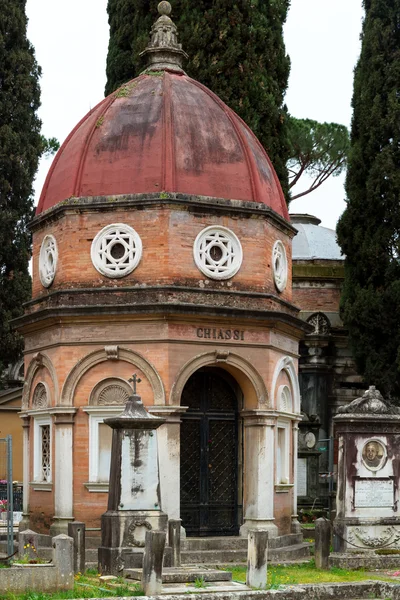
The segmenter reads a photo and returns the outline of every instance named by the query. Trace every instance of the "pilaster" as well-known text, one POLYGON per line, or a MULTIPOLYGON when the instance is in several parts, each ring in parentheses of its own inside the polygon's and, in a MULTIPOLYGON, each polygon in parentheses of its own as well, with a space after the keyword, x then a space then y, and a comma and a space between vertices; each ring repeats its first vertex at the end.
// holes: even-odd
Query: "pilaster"
POLYGON ((254 410, 242 412, 242 416, 244 420, 244 504, 244 523, 240 529, 240 536, 247 536, 249 529, 261 529, 268 530, 270 537, 277 537, 278 529, 274 522, 274 476, 275 454, 275 434, 276 418, 267 411, 254 410))
POLYGON ((73 512, 73 426, 75 414, 78 409, 70 407, 56 407, 49 410, 49 414, 53 415, 54 433, 55 442, 54 471, 54 520, 50 528, 50 534, 53 536, 61 534, 67 534, 68 530, 68 523, 74 521, 73 512))

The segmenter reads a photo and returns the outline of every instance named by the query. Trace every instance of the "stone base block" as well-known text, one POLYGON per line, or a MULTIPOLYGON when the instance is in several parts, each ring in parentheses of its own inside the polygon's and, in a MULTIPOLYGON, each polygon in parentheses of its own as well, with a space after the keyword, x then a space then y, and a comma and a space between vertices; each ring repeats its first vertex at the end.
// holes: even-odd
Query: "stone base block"
POLYGON ((381 519, 349 519, 335 520, 333 525, 334 541, 334 552, 338 553, 349 552, 365 551, 369 550, 390 549, 400 550, 400 519, 394 518, 381 519))
MULTIPOLYGON (((102 515, 101 525, 102 531, 102 539, 98 555, 100 572, 105 575, 121 575, 125 568, 140 568, 142 565, 146 530, 167 531, 168 516, 160 511, 108 511, 102 515)), ((167 552, 165 564, 169 564, 171 552, 167 552)))

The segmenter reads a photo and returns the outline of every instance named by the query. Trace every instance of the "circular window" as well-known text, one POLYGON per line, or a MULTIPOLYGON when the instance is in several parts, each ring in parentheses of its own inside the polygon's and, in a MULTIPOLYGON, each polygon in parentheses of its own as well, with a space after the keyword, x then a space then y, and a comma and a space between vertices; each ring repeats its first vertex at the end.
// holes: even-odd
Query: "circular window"
POLYGON ((193 249, 195 264, 203 274, 210 278, 220 280, 231 278, 237 273, 242 263, 243 256, 242 249, 240 242, 236 235, 227 228, 218 226, 210 226, 201 231, 196 238, 193 249))
POLYGON ((132 272, 138 265, 142 255, 142 243, 140 238, 134 229, 127 225, 123 224, 112 224, 105 227, 97 234, 92 243, 91 250, 91 257, 94 267, 102 274, 111 278, 120 278, 132 272))
POLYGON ((286 252, 285 248, 282 242, 278 240, 275 243, 273 247, 272 260, 274 281, 277 289, 281 292, 285 289, 287 282, 288 270, 288 266, 286 252))
POLYGON ((43 240, 42 243, 39 256, 39 274, 41 282, 44 287, 49 287, 52 283, 54 279, 57 267, 58 253, 56 239, 51 235, 46 235, 43 240))

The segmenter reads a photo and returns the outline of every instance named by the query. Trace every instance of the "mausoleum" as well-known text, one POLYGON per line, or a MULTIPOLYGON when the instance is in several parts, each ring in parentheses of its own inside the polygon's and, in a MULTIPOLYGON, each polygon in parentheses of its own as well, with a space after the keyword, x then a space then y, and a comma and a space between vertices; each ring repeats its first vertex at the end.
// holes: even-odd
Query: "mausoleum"
POLYGON ((187 536, 247 535, 248 528, 267 528, 273 537, 298 532, 296 498, 297 440, 300 404, 297 370, 299 340, 311 327, 298 318, 298 308, 292 304, 291 242, 296 230, 291 226, 282 190, 267 153, 244 122, 211 91, 187 75, 181 66, 185 53, 179 45, 168 2, 162 2, 147 51, 148 69, 95 106, 76 126, 58 152, 45 183, 33 223, 33 296, 18 324, 25 338, 25 380, 21 413, 24 429, 24 518, 21 527, 54 534, 66 531, 69 520, 84 521, 89 531, 97 531, 107 503, 111 430, 103 419, 120 414, 132 390, 128 381, 135 372, 140 378, 139 393, 148 412, 167 420, 158 430, 162 509, 171 519, 181 518, 187 536))

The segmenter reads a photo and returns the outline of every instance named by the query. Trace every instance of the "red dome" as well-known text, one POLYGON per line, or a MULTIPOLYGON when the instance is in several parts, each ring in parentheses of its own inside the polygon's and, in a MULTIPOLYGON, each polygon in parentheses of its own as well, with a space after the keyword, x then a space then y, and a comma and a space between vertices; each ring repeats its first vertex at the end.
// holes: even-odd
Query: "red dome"
POLYGON ((85 197, 158 192, 165 191, 264 203, 289 221, 286 204, 278 179, 266 153, 255 136, 240 118, 207 88, 183 74, 167 72, 141 75, 106 98, 87 114, 66 139, 55 158, 44 185, 37 210, 37 214, 70 197, 85 197))

